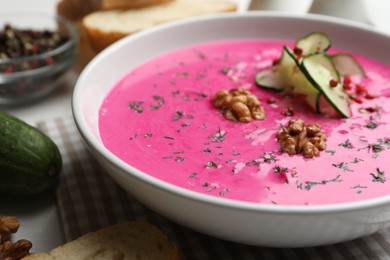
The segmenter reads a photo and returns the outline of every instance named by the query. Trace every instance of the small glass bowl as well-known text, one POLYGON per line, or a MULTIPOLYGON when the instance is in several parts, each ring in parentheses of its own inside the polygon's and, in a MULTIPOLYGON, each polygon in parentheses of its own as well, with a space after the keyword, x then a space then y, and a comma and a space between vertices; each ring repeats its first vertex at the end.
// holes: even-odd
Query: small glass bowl
MULTIPOLYGON (((59 86, 59 82, 61 77, 76 60, 77 50, 77 34, 76 29, 73 23, 64 18, 54 15, 39 13, 6 13, 0 15, 0 30, 4 33, 6 24, 17 30, 27 30, 31 32, 57 32, 61 35, 67 38, 53 49, 41 53, 11 58, 5 56, 0 50, 0 106, 16 106, 25 104, 34 101, 47 95, 59 86)), ((5 46, 4 39, 0 39, 0 45, 5 46)))

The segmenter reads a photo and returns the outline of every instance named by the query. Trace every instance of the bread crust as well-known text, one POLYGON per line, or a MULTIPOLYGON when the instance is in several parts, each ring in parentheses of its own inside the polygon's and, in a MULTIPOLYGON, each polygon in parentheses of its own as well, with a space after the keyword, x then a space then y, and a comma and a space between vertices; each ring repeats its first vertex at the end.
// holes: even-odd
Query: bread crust
POLYGON ((71 20, 76 20, 81 19, 88 14, 96 11, 118 9, 133 9, 140 8, 148 6, 156 5, 173 1, 174 0, 60 0, 56 6, 56 10, 57 14, 71 20))
POLYGON ((118 40, 144 29, 167 22, 183 18, 215 13, 233 12, 237 10, 237 5, 228 0, 207 1, 193 0, 177 0, 172 2, 163 4, 157 6, 147 7, 136 10, 117 10, 94 12, 84 17, 82 23, 90 41, 92 48, 97 52, 99 52, 118 40), (100 27, 99 25, 93 24, 92 20, 98 17, 109 24, 119 21, 127 21, 130 25, 134 20, 139 19, 139 11, 145 16, 144 20, 149 25, 136 28, 129 28, 124 24, 109 29, 100 27), (177 10, 181 8, 181 9, 184 14, 177 15, 177 10), (173 10, 173 14, 167 17, 167 13, 173 10), (106 18, 107 14, 109 14, 110 18, 106 18), (160 15, 165 19, 160 19, 159 15, 160 15))
POLYGON ((155 226, 143 221, 131 221, 109 226, 87 234, 54 249, 48 253, 39 253, 31 254, 22 260, 66 260, 89 259, 137 259, 152 260, 156 259, 163 260, 180 260, 181 258, 177 245, 171 241, 155 226))

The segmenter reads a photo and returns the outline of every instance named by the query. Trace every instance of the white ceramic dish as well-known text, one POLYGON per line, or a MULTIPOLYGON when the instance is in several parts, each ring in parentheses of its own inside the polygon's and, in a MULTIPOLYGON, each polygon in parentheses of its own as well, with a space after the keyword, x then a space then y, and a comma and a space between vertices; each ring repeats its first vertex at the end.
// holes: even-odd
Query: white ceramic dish
POLYGON ((275 247, 301 247, 323 245, 349 240, 370 234, 384 228, 390 227, 390 196, 370 200, 344 204, 317 206, 297 206, 263 205, 221 199, 179 188, 149 176, 127 165, 104 147, 99 136, 98 123, 98 111, 102 100, 113 85, 133 67, 161 53, 190 44, 221 39, 232 39, 254 37, 261 38, 296 39, 297 35, 302 35, 311 31, 325 31, 332 37, 334 46, 364 54, 388 64, 390 63, 390 53, 386 50, 390 44, 390 37, 359 24, 315 15, 299 16, 261 12, 252 12, 243 14, 231 14, 210 16, 166 24, 137 34, 124 39, 109 47, 94 59, 83 71, 75 87, 72 106, 75 120, 81 134, 93 153, 106 169, 110 176, 121 186, 150 208, 185 226, 204 233, 224 239, 246 244, 275 247), (371 42, 377 42, 375 48, 368 48, 371 42), (184 34, 187 37, 177 37, 184 34))
POLYGON ((385 31, 386 33, 390 34, 390 18, 389 14, 390 6, 390 1, 386 0, 374 0, 376 1, 368 0, 361 0, 364 5, 366 13, 370 22, 381 30, 385 31))

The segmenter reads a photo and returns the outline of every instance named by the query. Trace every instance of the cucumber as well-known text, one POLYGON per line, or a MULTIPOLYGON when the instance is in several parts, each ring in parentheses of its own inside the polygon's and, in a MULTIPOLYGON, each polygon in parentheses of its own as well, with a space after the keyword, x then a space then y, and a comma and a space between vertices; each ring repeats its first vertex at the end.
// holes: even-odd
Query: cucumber
POLYGON ((302 60, 302 69, 307 78, 321 93, 329 103, 342 117, 347 118, 351 116, 348 96, 343 90, 342 84, 334 78, 335 76, 333 72, 325 65, 330 61, 328 56, 322 53, 311 55, 302 60), (331 86, 330 81, 335 79, 335 86, 331 86))
POLYGON ((305 96, 305 101, 309 107, 318 112, 317 102, 320 92, 307 79, 304 73, 302 72, 300 63, 292 50, 285 46, 284 45, 283 51, 278 63, 270 69, 264 70, 256 74, 255 79, 257 85, 265 89, 277 91, 284 91, 289 94, 305 96))
POLYGON ((278 66, 273 67, 275 68, 269 69, 268 69, 258 72, 255 77, 255 83, 260 87, 266 89, 277 91, 281 91, 285 90, 285 88, 284 84, 285 84, 284 80, 280 75, 280 67, 278 66))
POLYGON ((334 54, 334 55, 327 54, 327 50, 331 47, 331 41, 327 34, 322 32, 312 32, 300 38, 296 41, 294 51, 284 45, 283 51, 278 63, 269 69, 261 71, 256 74, 255 80, 257 85, 265 89, 280 91, 284 93, 305 97, 305 102, 318 113, 333 117, 338 115, 347 118, 351 116, 350 105, 350 98, 344 91, 341 81, 347 76, 366 76, 365 71, 359 63, 352 55, 345 53, 334 54))
POLYGON ((285 46, 282 52, 286 53, 285 56, 289 58, 293 63, 289 62, 290 65, 284 66, 280 73, 281 77, 287 80, 285 84, 289 92, 295 95, 305 96, 305 101, 307 105, 313 109, 318 112, 317 103, 318 98, 320 93, 318 89, 308 80, 306 76, 303 72, 300 62, 296 57, 292 50, 285 46))
POLYGON ((332 55, 330 56, 333 63, 340 75, 340 76, 344 76, 348 75, 352 76, 355 75, 363 77, 367 76, 363 68, 360 64, 352 55, 345 53, 340 53, 338 54, 332 55))
POLYGON ((296 64, 295 60, 291 58, 291 57, 287 51, 285 47, 276 65, 269 69, 266 69, 257 73, 255 77, 255 83, 260 87, 271 90, 278 91, 282 91, 286 89, 286 80, 281 73, 287 68, 296 64))
POLYGON ((40 193, 55 185, 62 167, 62 158, 57 146, 52 140, 40 131, 15 117, 0 111, 0 193, 9 195, 26 196, 40 193))
POLYGON ((297 48, 301 49, 302 53, 301 54, 302 56, 306 56, 317 53, 322 53, 327 51, 331 46, 331 41, 327 34, 323 32, 314 32, 310 33, 305 36, 298 39, 295 44, 297 48))

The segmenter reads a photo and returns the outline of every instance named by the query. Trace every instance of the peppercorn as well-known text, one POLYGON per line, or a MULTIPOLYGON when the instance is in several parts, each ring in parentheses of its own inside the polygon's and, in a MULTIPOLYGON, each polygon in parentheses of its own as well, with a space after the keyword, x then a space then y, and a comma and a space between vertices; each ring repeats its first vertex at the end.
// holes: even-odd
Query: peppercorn
MULTIPOLYGON (((9 24, 6 24, 0 34, 0 59, 8 59, 32 56, 37 55, 56 49, 67 41, 68 41, 69 37, 58 32, 58 31, 23 29, 15 28, 9 24)), ((13 73, 13 72, 29 70, 48 65, 56 62, 52 59, 48 60, 43 59, 35 62, 21 62, 11 69, 9 65, 5 66, 0 66, 0 73, 13 73)))

